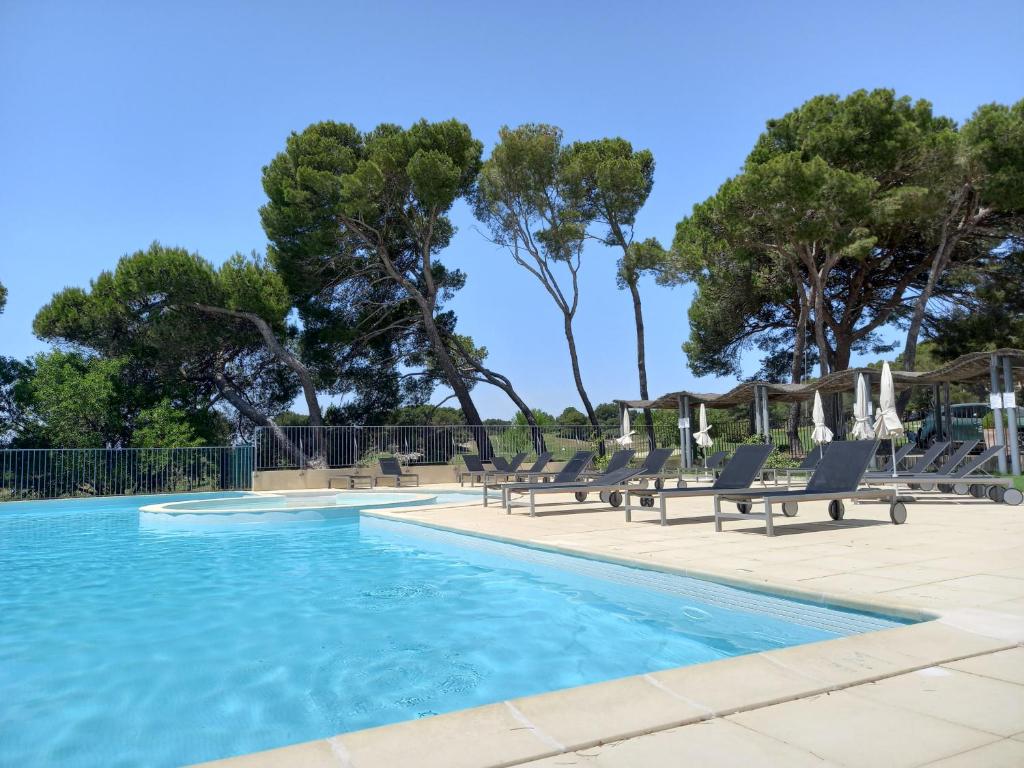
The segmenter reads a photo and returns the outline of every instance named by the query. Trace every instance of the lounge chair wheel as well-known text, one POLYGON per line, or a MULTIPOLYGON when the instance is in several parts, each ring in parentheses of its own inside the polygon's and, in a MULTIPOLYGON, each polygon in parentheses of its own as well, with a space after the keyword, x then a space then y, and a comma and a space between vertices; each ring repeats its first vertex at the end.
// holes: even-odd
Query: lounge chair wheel
POLYGON ((955 483, 952 487, 954 494, 963 496, 964 495, 968 495, 969 491, 969 487, 967 483, 955 483))
POLYGON ((661 477, 654 480, 654 488, 657 490, 662 490, 664 487, 664 481, 661 477))
POLYGON ((918 484, 915 490, 919 490, 927 492, 931 491, 935 488, 935 484, 930 482, 926 482, 924 483, 918 484))
POLYGON ((588 493, 584 491, 577 491, 574 495, 576 500, 581 503, 586 501, 587 497, 588 497, 588 493))
POLYGON ((649 486, 649 481, 645 478, 640 480, 638 488, 642 489, 647 489, 649 486))
POLYGON ((1017 506, 1024 502, 1024 493, 1016 488, 1010 488, 1004 490, 1002 501, 1006 504, 1013 506, 1017 506))
POLYGON ((890 517, 893 524, 899 525, 905 523, 907 518, 907 512, 906 505, 903 503, 898 501, 891 504, 890 509, 890 517))
POLYGON ((1005 489, 995 485, 993 485, 988 487, 986 496, 993 502, 1001 503, 1005 494, 1005 489))
POLYGON ((751 512, 752 506, 751 502, 742 501, 736 503, 738 511, 742 514, 747 514, 751 512))
POLYGON ((922 486, 916 483, 908 483, 908 488, 912 490, 921 490, 922 486))
POLYGON ((611 507, 616 508, 620 507, 622 503, 623 499, 623 494, 619 491, 613 491, 609 493, 608 503, 611 507))
POLYGON ((841 500, 832 500, 829 504, 829 515, 832 520, 842 520, 845 514, 845 506, 841 500))
POLYGON ((609 503, 609 491, 599 491, 599 500, 603 503, 609 503))
POLYGON ((980 499, 987 497, 987 491, 985 487, 979 484, 971 484, 969 488, 969 493, 972 497, 980 499))
POLYGON ((640 499, 640 505, 643 507, 654 507, 654 498, 651 496, 641 496, 640 499))
POLYGON ((798 502, 783 502, 782 509, 784 516, 789 517, 793 517, 797 516, 798 512, 798 502))
POLYGON ((948 494, 953 492, 953 488, 952 484, 945 483, 941 483, 937 486, 940 493, 948 494))
POLYGON ((681 478, 680 477, 677 481, 677 488, 688 488, 687 481, 681 478))

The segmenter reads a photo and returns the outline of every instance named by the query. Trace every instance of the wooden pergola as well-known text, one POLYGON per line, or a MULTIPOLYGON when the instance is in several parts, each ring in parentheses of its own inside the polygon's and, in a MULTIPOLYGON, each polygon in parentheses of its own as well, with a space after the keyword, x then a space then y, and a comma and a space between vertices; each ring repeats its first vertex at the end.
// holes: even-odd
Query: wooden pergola
MULTIPOLYGON (((990 393, 990 405, 995 413, 996 441, 1009 447, 1010 469, 1015 476, 1021 473, 1015 381, 1024 378, 1024 349, 1001 349, 987 352, 970 353, 929 371, 891 371, 896 391, 918 386, 931 386, 935 404, 936 424, 940 434, 951 435, 950 385, 988 381, 990 393)), ((702 393, 683 390, 669 393, 652 400, 616 400, 621 412, 628 408, 678 410, 683 467, 693 467, 691 409, 702 404, 711 408, 725 408, 754 403, 756 433, 768 435, 768 402, 790 403, 811 400, 816 392, 826 395, 855 391, 858 376, 863 375, 870 385, 879 379, 880 371, 874 368, 852 368, 829 374, 817 380, 795 384, 754 381, 744 382, 725 393, 702 393)), ((1006 454, 999 455, 1000 472, 1007 472, 1006 454)))

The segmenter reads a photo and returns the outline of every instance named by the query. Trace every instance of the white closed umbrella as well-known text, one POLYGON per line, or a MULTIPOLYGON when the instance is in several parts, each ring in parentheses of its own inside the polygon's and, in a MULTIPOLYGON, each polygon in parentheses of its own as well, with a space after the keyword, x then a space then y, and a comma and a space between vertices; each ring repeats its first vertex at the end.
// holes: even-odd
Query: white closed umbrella
POLYGON ((863 374, 858 374, 856 397, 854 405, 854 417, 855 421, 852 432, 853 436, 857 439, 870 439, 874 434, 869 411, 870 393, 867 382, 863 374))
POLYGON ((891 371, 888 362, 884 362, 882 372, 879 407, 874 422, 874 436, 882 439, 886 438, 890 439, 892 451, 892 467, 893 477, 897 476, 894 439, 904 434, 904 428, 897 414, 894 384, 891 371))
MULTIPOLYGON (((713 445, 713 441, 709 434, 709 432, 712 427, 708 424, 705 405, 701 402, 699 412, 699 429, 694 436, 695 442, 704 449, 713 445)), ((703 450, 704 456, 705 467, 706 469, 707 450, 703 450)))
POLYGON ((819 392, 815 391, 814 402, 812 416, 814 428, 812 432, 812 439, 816 445, 823 446, 824 443, 832 442, 833 437, 833 433, 825 423, 825 417, 822 400, 819 392))
POLYGON ((632 443, 632 436, 635 434, 631 427, 631 420, 629 408, 627 407, 622 409, 622 415, 621 436, 612 441, 621 448, 628 448, 632 443))

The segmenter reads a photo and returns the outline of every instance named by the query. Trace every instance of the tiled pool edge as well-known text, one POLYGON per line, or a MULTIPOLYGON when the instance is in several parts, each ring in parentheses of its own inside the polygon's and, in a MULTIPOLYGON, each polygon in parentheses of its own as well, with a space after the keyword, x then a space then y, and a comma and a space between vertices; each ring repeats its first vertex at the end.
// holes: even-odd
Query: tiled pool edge
POLYGON ((397 517, 395 515, 423 510, 411 507, 406 509, 390 509, 378 512, 366 510, 359 512, 364 516, 396 521, 456 534, 491 540, 552 553, 597 560, 622 566, 704 580, 778 597, 792 598, 820 605, 878 614, 884 614, 913 621, 929 621, 940 618, 943 614, 925 610, 907 603, 889 599, 861 600, 845 595, 837 595, 780 584, 776 586, 752 579, 747 579, 730 574, 703 569, 680 568, 582 548, 548 544, 531 540, 479 532, 422 520, 397 517))
POLYGON ((556 546, 514 537, 493 535, 437 523, 400 517, 402 511, 423 511, 413 508, 360 514, 557 553, 708 580, 763 593, 793 597, 812 602, 921 620, 918 624, 582 686, 335 736, 330 738, 211 762, 203 765, 230 768, 301 765, 369 768, 402 765, 478 768, 508 766, 790 701, 824 694, 968 658, 999 652, 1024 644, 1024 619, 978 608, 934 612, 890 599, 861 599, 781 585, 777 588, 760 581, 693 568, 675 568, 583 548, 556 546), (735 682, 738 674, 747 682, 751 674, 768 679, 765 689, 725 706, 712 706, 685 692, 688 686, 707 689, 709 699, 735 682))
POLYGON ((296 766, 311 768, 393 768, 410 764, 422 768, 501 768, 795 700, 827 694, 928 668, 1011 649, 1024 643, 1024 635, 1016 641, 997 639, 949 626, 936 621, 613 680, 485 705, 426 718, 341 734, 328 738, 200 764, 206 768, 262 768, 296 766), (706 690, 710 700, 736 681, 737 674, 749 681, 754 677, 768 678, 758 695, 722 707, 705 704, 698 695, 682 693, 689 687, 706 690), (879 636, 900 632, 904 651, 912 642, 947 649, 947 653, 905 657, 902 651, 882 651, 879 636), (797 670, 803 655, 817 672, 809 673, 797 670), (924 628, 929 628, 927 637, 913 638, 924 628), (908 660, 902 664, 893 658, 901 656, 908 660), (888 665, 882 672, 876 664, 888 665), (843 676, 830 681, 832 674, 843 676))

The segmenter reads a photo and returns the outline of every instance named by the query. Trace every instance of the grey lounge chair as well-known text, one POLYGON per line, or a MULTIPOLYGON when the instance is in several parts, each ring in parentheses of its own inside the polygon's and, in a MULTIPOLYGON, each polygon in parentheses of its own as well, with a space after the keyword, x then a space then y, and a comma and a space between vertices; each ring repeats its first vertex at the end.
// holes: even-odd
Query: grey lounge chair
MULTIPOLYGON (((658 476, 674 449, 663 448, 651 451, 641 466, 633 468, 625 467, 610 469, 591 479, 573 483, 547 483, 537 484, 527 489, 520 489, 516 492, 529 496, 528 506, 530 511, 530 517, 535 516, 536 507, 544 505, 536 503, 536 494, 559 494, 572 493, 578 502, 586 502, 589 494, 596 491, 601 502, 616 508, 622 503, 622 494, 629 486, 629 482, 638 482, 645 477, 658 476)), ((511 493, 506 495, 506 512, 511 513, 512 506, 521 506, 514 504, 511 493)))
POLYGON ((715 493, 714 500, 715 530, 721 532, 723 520, 765 519, 767 536, 774 536, 773 508, 780 508, 786 517, 796 516, 800 501, 829 500, 829 516, 834 520, 843 519, 845 512, 844 500, 876 499, 890 502, 890 520, 897 525, 906 522, 906 507, 898 498, 895 489, 863 488, 859 487, 878 446, 878 440, 844 441, 833 443, 819 463, 804 489, 794 490, 766 490, 726 491, 715 493), (724 513, 721 509, 722 500, 736 501, 740 509, 740 513, 724 513), (756 500, 762 500, 765 508, 764 514, 742 511, 756 500))
POLYGON ((749 489, 761 473, 763 466, 773 450, 773 446, 767 444, 739 446, 712 486, 703 488, 651 489, 627 489, 625 495, 625 518, 627 522, 632 521, 632 512, 654 508, 657 499, 661 525, 667 525, 666 500, 672 498, 695 498, 713 495, 727 489, 749 489), (639 498, 639 503, 634 505, 634 498, 639 498))
POLYGON ((942 493, 952 493, 958 495, 971 495, 979 499, 987 498, 998 503, 1005 503, 1014 507, 1024 502, 1024 494, 1015 488, 1011 477, 1002 477, 978 474, 985 464, 1005 449, 999 445, 988 448, 965 462, 960 466, 944 473, 928 473, 912 476, 899 475, 895 477, 880 475, 868 477, 865 481, 871 484, 891 484, 895 486, 906 485, 916 490, 929 491, 936 488, 942 493))
POLYGON ((535 475, 543 472, 546 466, 552 458, 552 452, 544 452, 539 454, 537 459, 529 469, 516 471, 517 477, 521 477, 525 475, 535 475))
POLYGON ((934 474, 939 475, 950 475, 975 449, 978 445, 980 441, 975 440, 973 441, 964 441, 954 454, 945 462, 941 464, 934 474))
POLYGON ((514 493, 524 493, 537 486, 553 484, 567 484, 576 483, 594 457, 594 451, 579 451, 569 460, 561 470, 556 473, 542 473, 535 476, 543 478, 543 481, 503 483, 498 486, 502 494, 502 506, 508 508, 510 495, 514 493))
POLYGON ((460 486, 463 486, 466 478, 470 480, 471 488, 477 482, 483 482, 488 471, 481 460, 479 454, 466 454, 462 456, 466 469, 460 472, 458 477, 460 486))
POLYGON ((708 457, 706 461, 688 468, 680 467, 678 474, 680 477, 685 474, 693 474, 699 476, 705 473, 716 476, 726 462, 727 458, 727 451, 717 451, 708 457))
POLYGON ((496 471, 508 475, 514 474, 526 457, 526 452, 518 454, 510 461, 501 456, 495 456, 490 460, 496 471))
POLYGON ((401 466, 396 458, 380 458, 379 463, 381 475, 375 478, 374 483, 375 486, 379 485, 382 480, 390 480, 394 482, 395 487, 402 487, 403 483, 412 480, 412 485, 419 486, 419 476, 414 473, 403 472, 401 466))
POLYGON ((574 480, 580 474, 585 471, 595 455, 593 451, 589 451, 581 450, 576 452, 566 463, 561 470, 552 471, 552 470, 535 471, 531 470, 516 472, 516 478, 525 478, 519 482, 525 482, 525 483, 545 481, 556 481, 555 478, 568 470, 575 471, 574 480), (576 464, 585 459, 585 464, 581 467, 577 468, 576 464))
POLYGON ((607 465, 601 472, 592 471, 588 471, 583 474, 589 477, 600 477, 627 467, 637 451, 630 449, 617 450, 611 457, 607 465))
POLYGON ((895 462, 891 455, 887 456, 885 462, 878 471, 881 473, 892 473, 894 468, 898 470, 900 464, 909 454, 914 447, 914 443, 908 441, 895 452, 895 462))
MULTIPOLYGON (((525 482, 526 478, 533 477, 540 478, 546 476, 545 468, 552 458, 552 453, 546 451, 538 455, 537 459, 531 467, 525 470, 517 470, 514 475, 516 481, 525 482)), ((483 506, 489 506, 489 489, 501 487, 492 480, 492 476, 501 474, 488 471, 483 477, 483 485, 484 489, 483 502, 483 506)), ((507 482, 509 476, 503 476, 507 482)))
POLYGON ((808 475, 812 473, 825 454, 827 444, 822 443, 807 454, 798 466, 793 468, 777 469, 767 470, 772 474, 773 480, 777 482, 778 475, 783 472, 786 477, 786 483, 788 487, 794 475, 808 475))
MULTIPOLYGON (((915 462, 909 470, 897 472, 898 475, 910 475, 926 473, 927 469, 935 463, 941 454, 945 452, 949 446, 949 442, 936 442, 923 453, 915 462)), ((866 478, 872 478, 883 473, 880 472, 870 472, 865 475, 866 478)), ((891 467, 888 474, 891 476, 891 467)))

